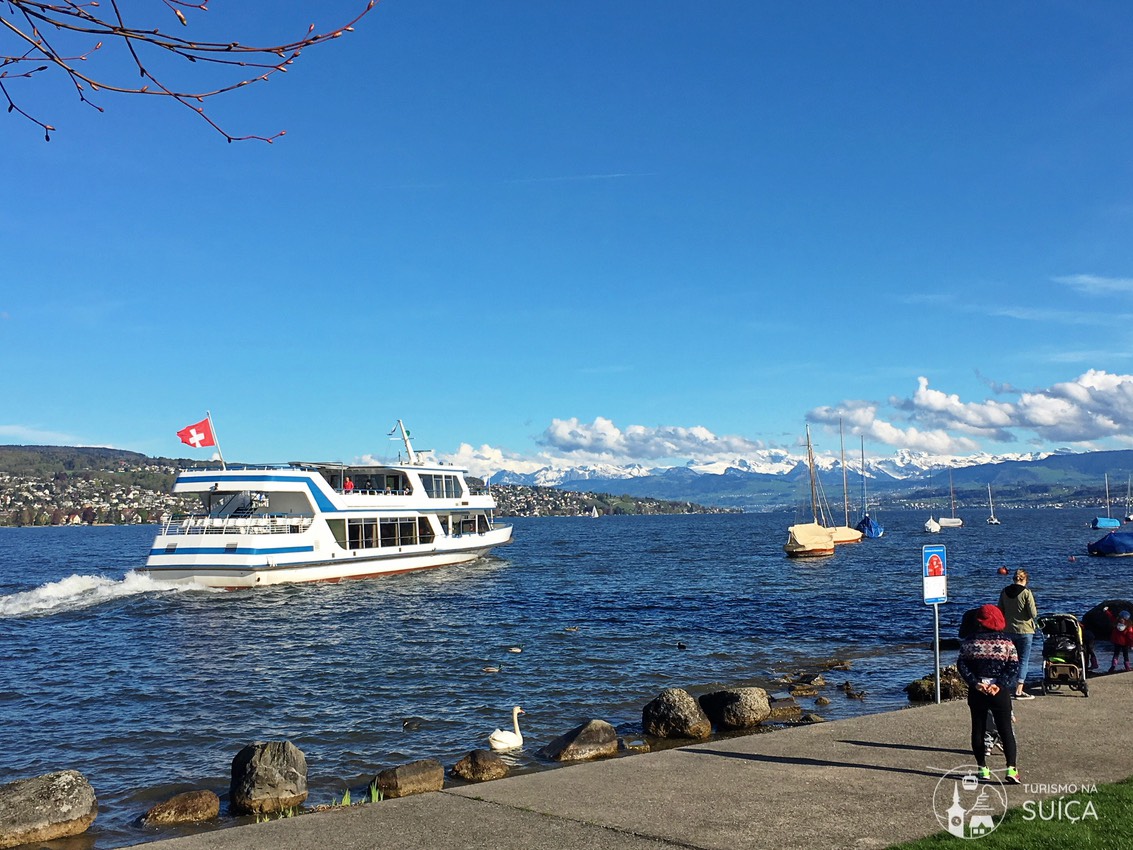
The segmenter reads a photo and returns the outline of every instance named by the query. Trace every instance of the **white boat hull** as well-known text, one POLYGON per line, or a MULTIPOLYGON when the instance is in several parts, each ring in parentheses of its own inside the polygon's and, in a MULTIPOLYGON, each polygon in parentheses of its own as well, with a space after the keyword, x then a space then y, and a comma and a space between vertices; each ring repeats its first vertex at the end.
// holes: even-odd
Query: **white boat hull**
MULTIPOLYGON (((238 542, 236 553, 219 555, 213 546, 197 554, 187 553, 180 555, 175 562, 163 563, 158 540, 143 572, 156 580, 183 583, 194 583, 202 586, 227 589, 253 588, 288 583, 337 582, 342 580, 370 578, 471 562, 489 553, 495 547, 511 542, 511 526, 503 526, 481 534, 469 535, 457 545, 444 548, 434 546, 402 547, 395 551, 382 551, 376 554, 354 551, 326 560, 296 560, 288 563, 264 550, 241 553, 238 542), (260 559, 258 564, 249 563, 250 558, 260 559)), ((216 542, 223 548, 228 545, 223 537, 216 542)), ((303 547, 310 554, 311 548, 303 547)))

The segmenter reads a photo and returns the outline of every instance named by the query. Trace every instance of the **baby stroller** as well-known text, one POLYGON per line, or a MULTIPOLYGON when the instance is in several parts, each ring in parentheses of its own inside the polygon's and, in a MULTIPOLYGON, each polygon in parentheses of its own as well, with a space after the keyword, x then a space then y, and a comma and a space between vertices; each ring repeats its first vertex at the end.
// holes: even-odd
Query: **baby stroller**
POLYGON ((1042 649, 1043 665, 1043 676, 1042 689, 1044 694, 1057 691, 1064 685, 1088 697, 1086 649, 1081 625, 1077 617, 1071 614, 1045 614, 1038 617, 1037 621, 1044 637, 1042 649))

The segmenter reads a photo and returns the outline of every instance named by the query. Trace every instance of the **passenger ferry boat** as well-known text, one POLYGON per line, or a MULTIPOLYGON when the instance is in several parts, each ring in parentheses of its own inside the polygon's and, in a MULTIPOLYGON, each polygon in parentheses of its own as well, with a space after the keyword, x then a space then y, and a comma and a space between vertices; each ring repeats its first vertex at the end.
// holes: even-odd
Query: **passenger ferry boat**
POLYGON ((465 477, 466 469, 426 460, 412 446, 401 420, 396 424, 405 448, 405 461, 382 466, 295 462, 285 465, 182 470, 173 487, 173 493, 200 495, 201 510, 164 521, 141 571, 156 580, 199 583, 206 586, 233 589, 288 583, 364 578, 468 562, 511 540, 512 527, 494 522, 495 502, 490 493, 474 490, 465 477))

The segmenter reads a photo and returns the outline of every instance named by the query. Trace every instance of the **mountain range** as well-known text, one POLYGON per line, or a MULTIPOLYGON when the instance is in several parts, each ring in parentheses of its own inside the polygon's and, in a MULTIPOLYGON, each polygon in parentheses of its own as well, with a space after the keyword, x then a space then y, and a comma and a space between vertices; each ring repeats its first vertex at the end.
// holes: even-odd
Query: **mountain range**
MULTIPOLYGON (((866 459, 864 469, 864 486, 871 501, 929 502, 948 499, 951 489, 961 501, 986 503, 988 484, 1002 503, 1048 500, 1105 504, 1105 477, 1108 473, 1113 501, 1124 498, 1133 469, 1133 450, 1078 453, 1067 451, 949 457, 902 450, 889 457, 866 459)), ((709 505, 763 509, 792 506, 809 498, 809 476, 805 457, 777 449, 726 463, 703 464, 692 461, 683 466, 650 468, 640 465, 588 465, 564 468, 547 467, 525 475, 504 470, 492 476, 491 483, 552 487, 565 490, 603 492, 677 500, 687 500, 709 505)), ((816 456, 816 476, 829 501, 840 503, 843 490, 843 466, 839 457, 816 456)), ((862 463, 846 458, 845 483, 853 502, 860 505, 863 486, 862 463)))

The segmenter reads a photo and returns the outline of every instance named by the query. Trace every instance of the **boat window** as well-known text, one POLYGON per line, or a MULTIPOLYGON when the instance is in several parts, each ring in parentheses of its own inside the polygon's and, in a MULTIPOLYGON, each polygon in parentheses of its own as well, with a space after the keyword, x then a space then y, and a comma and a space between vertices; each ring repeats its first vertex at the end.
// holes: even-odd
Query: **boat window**
POLYGON ((450 536, 450 519, 448 515, 443 515, 438 517, 443 534, 446 536, 450 536))
POLYGON ((431 543, 435 535, 426 518, 408 517, 390 517, 381 519, 371 518, 327 521, 339 545, 354 549, 360 549, 414 545, 420 542, 431 543))
POLYGON ((487 515, 481 514, 477 516, 477 529, 479 533, 487 533, 490 529, 487 515))
POLYGON ((426 495, 430 498, 459 498, 463 492, 459 476, 448 474, 421 474, 421 479, 426 495))
POLYGON ((327 520, 327 524, 331 531, 338 545, 344 548, 346 547, 346 521, 341 519, 334 519, 332 520, 327 520))

